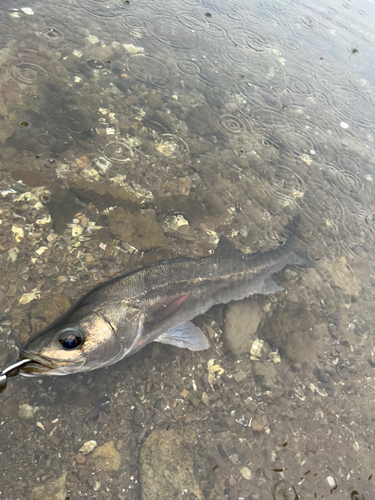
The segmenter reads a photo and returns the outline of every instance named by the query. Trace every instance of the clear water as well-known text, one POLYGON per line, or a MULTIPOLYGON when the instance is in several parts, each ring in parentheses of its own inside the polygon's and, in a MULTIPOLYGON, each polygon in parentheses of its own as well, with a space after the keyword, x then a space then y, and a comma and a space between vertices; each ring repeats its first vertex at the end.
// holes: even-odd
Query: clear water
POLYGON ((276 246, 290 217, 300 213, 300 249, 308 250, 317 262, 315 269, 287 269, 276 278, 286 291, 211 310, 197 321, 210 340, 210 350, 198 353, 153 345, 110 368, 65 378, 13 379, 0 399, 0 498, 5 499, 212 499, 297 499, 330 498, 362 500, 373 498, 375 365, 374 337, 375 145, 374 3, 370 2, 236 1, 193 0, 149 1, 80 0, 58 2, 0 2, 0 255, 1 367, 16 355, 16 347, 60 314, 95 283, 160 259, 179 255, 200 256, 212 251, 223 233, 245 252, 260 252, 276 246), (79 453, 82 444, 95 439, 99 452, 79 453))

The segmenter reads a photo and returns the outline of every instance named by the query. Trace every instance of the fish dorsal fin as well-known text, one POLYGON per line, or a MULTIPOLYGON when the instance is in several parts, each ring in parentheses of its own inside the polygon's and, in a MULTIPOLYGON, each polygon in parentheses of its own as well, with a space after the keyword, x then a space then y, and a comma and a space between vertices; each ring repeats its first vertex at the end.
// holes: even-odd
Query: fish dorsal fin
POLYGON ((221 236, 217 246, 214 252, 214 257, 219 258, 227 257, 230 255, 234 256, 235 255, 240 256, 244 256, 243 252, 235 247, 234 243, 225 236, 221 236))

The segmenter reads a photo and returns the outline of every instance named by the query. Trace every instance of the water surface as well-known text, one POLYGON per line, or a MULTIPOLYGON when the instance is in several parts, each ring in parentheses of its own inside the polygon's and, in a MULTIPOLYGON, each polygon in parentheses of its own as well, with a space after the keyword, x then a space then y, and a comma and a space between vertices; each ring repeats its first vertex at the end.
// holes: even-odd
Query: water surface
POLYGON ((164 258, 180 255, 202 256, 213 250, 223 233, 245 253, 260 252, 275 247, 284 237, 283 228, 293 216, 300 214, 299 246, 316 260, 316 268, 284 270, 276 280, 286 291, 214 308, 197 320, 212 345, 207 352, 195 353, 152 344, 130 359, 96 372, 62 378, 14 379, 1 397, 1 499, 138 499, 171 498, 245 500, 332 498, 361 500, 374 498, 373 472, 375 372, 374 325, 375 155, 374 5, 370 2, 237 1, 185 0, 159 1, 71 0, 58 3, 3 1, 0 10, 0 257, 1 367, 16 355, 16 347, 67 309, 72 302, 98 282, 164 258), (78 453, 84 443, 94 440, 100 452, 78 453))

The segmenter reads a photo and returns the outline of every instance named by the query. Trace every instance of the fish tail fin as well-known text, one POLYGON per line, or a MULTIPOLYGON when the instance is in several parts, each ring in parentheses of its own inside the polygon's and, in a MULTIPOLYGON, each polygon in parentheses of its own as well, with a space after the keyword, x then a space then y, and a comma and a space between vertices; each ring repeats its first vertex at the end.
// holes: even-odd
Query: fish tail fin
POLYGON ((297 214, 288 222, 283 231, 286 233, 286 240, 281 248, 289 254, 291 255, 291 265, 299 265, 307 267, 315 267, 315 262, 312 256, 308 252, 304 251, 297 250, 296 248, 298 241, 305 241, 301 234, 299 230, 301 215, 297 214))

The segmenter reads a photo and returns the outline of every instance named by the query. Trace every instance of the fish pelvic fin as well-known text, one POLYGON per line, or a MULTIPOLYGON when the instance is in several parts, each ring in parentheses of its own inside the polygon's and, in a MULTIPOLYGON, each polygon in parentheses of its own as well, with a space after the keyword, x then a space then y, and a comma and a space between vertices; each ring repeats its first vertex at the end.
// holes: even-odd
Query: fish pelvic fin
POLYGON ((186 348, 192 351, 199 351, 209 349, 209 344, 201 329, 190 322, 185 322, 187 323, 181 324, 159 336, 155 341, 165 344, 172 345, 181 348, 186 348))

